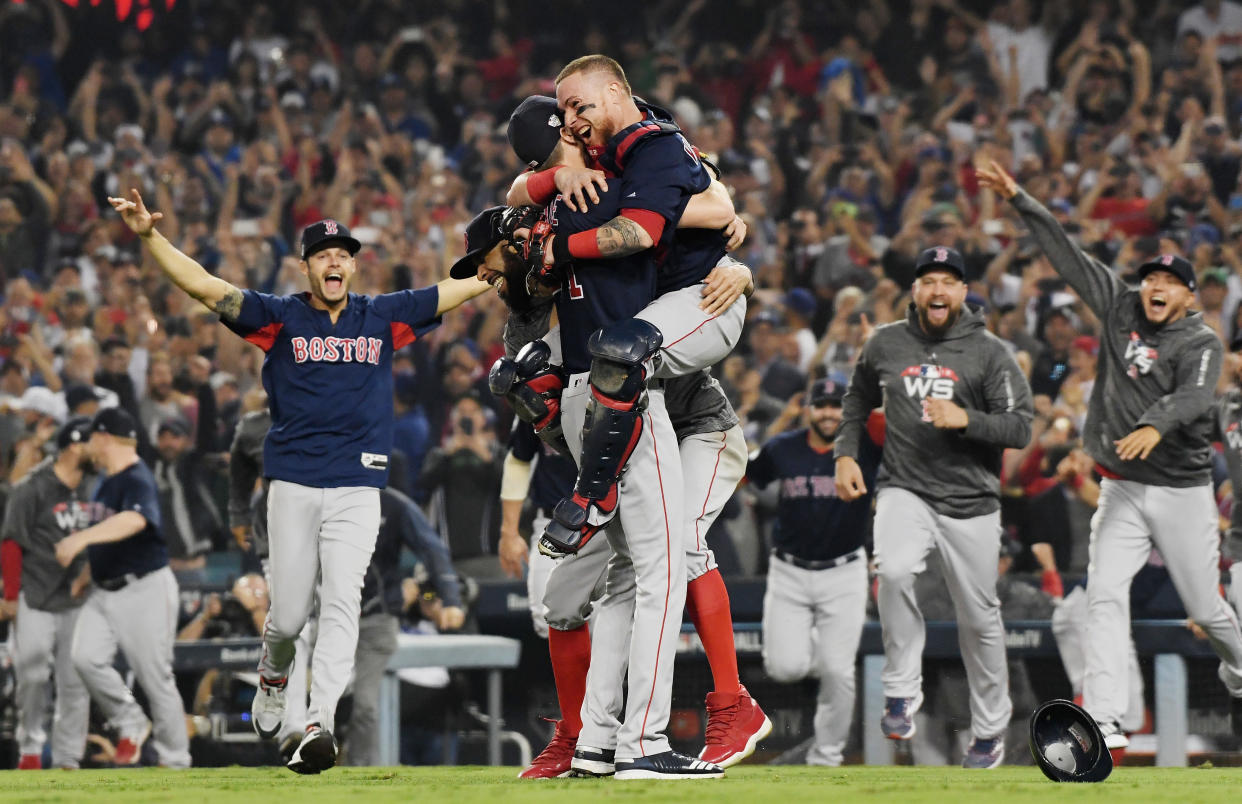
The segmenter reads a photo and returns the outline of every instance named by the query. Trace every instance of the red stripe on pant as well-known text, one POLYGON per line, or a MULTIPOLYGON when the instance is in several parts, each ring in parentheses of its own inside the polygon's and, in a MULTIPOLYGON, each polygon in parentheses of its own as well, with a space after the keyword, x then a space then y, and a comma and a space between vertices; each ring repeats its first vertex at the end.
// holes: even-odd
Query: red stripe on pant
POLYGON ((647 425, 652 433, 652 443, 656 465, 664 521, 666 533, 666 589, 664 606, 657 646, 652 685, 644 715, 642 726, 639 738, 639 751, 644 752, 642 737, 646 732, 646 726, 658 679, 659 659, 668 612, 668 604, 671 591, 671 532, 669 524, 657 443, 654 430, 648 413, 647 418, 647 425))

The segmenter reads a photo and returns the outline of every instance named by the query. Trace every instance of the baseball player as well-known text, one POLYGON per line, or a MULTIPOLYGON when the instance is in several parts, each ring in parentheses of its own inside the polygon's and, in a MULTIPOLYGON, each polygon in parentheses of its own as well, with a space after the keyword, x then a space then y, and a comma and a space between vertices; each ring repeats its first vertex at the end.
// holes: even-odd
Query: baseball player
MULTIPOLYGON (((1242 503, 1238 502, 1242 495, 1242 334, 1231 342, 1228 363, 1234 383, 1221 398, 1216 409, 1216 438, 1222 445, 1233 497, 1228 526, 1225 530, 1222 546, 1226 557, 1231 560, 1229 594, 1236 614, 1242 622, 1242 503)), ((1231 725, 1234 734, 1242 734, 1242 698, 1231 697, 1231 725)))
POLYGON ((971 692, 972 738, 962 765, 968 768, 994 768, 1004 760, 1004 734, 1011 716, 1003 627, 996 587, 1000 546, 999 472, 1003 448, 1024 447, 1030 438, 1033 409, 1027 380, 1001 341, 986 330, 982 315, 966 306, 965 262, 957 250, 935 246, 922 252, 916 263, 911 305, 905 320, 879 327, 860 352, 843 405, 844 418, 836 440, 836 483, 839 495, 848 502, 860 498, 869 489, 858 462, 862 432, 869 413, 883 404, 887 425, 882 466, 878 476, 874 536, 875 561, 879 579, 878 602, 886 659, 882 677, 886 698, 882 729, 890 739, 910 739, 915 731, 913 716, 922 703, 922 652, 926 631, 914 593, 914 581, 932 550, 938 553, 957 615, 959 643, 971 692))
POLYGON ((848 504, 837 497, 833 476, 835 463, 833 446, 842 417, 844 387, 829 379, 819 379, 811 386, 804 427, 774 437, 747 463, 746 479, 758 489, 779 480, 780 494, 763 610, 763 654, 765 670, 773 680, 787 684, 815 675, 820 683, 814 720, 814 746, 807 755, 807 765, 840 766, 853 718, 855 689, 855 660, 866 614, 868 579, 867 558, 863 544, 870 525, 872 488, 881 453, 869 437, 862 437, 859 460, 868 492, 848 504))
MULTIPOLYGON (((702 281, 726 255, 722 228, 734 219, 731 202, 720 225, 700 228, 683 220, 691 198, 714 187, 701 158, 663 111, 635 101, 621 65, 606 56, 592 55, 573 60, 557 77, 557 107, 564 112, 564 132, 588 148, 591 157, 617 179, 612 190, 588 188, 594 201, 589 213, 569 195, 563 200, 568 212, 588 214, 589 228, 574 231, 550 224, 532 231, 529 251, 545 271, 574 262, 606 260, 651 250, 658 269, 653 300, 613 337, 603 337, 589 350, 602 363, 595 382, 602 383, 612 350, 620 349, 653 361, 651 376, 660 379, 690 374, 722 360, 738 341, 745 313, 745 301, 709 311, 702 308, 702 281)), ((616 480, 626 463, 623 449, 618 458, 598 454, 593 439, 587 438, 574 495, 557 506, 543 541, 546 550, 571 553, 609 521, 616 506, 616 480)), ((628 434, 636 428, 635 399, 613 399, 592 413, 592 426, 615 427, 628 434)), ((525 177, 524 193, 536 204, 548 203, 556 193, 556 174, 568 166, 559 164, 525 177)), ((571 282, 570 295, 575 295, 573 267, 567 267, 571 282)))
POLYGON ((89 509, 80 492, 85 474, 90 468, 87 446, 90 436, 90 419, 78 417, 65 422, 56 436, 57 455, 44 461, 14 486, 6 507, 1 535, 5 601, 17 605, 12 650, 17 686, 19 769, 41 769, 46 732, 44 728, 50 670, 55 666, 55 699, 52 726, 52 764, 59 768, 78 768, 82 759, 88 730, 89 695, 72 662, 72 635, 84 597, 86 556, 80 555, 66 568, 56 560, 55 545, 68 534, 89 524, 89 509))
POLYGON ((93 495, 88 527, 65 537, 55 544, 56 559, 65 568, 86 550, 94 584, 81 610, 73 634, 72 659, 85 686, 110 723, 119 729, 115 763, 130 766, 139 760, 143 744, 151 733, 161 767, 189 768, 190 760, 183 702, 173 679, 172 662, 179 607, 177 583, 169 566, 164 540, 155 477, 137 455, 138 427, 132 416, 118 407, 99 411, 92 421, 89 450, 92 461, 104 476, 93 495), (155 730, 112 663, 118 646, 147 696, 155 730))
POLYGON ((268 511, 271 601, 259 670, 261 678, 251 720, 262 737, 278 735, 284 722, 286 677, 294 658, 295 641, 312 612, 318 579, 320 610, 317 641, 312 661, 310 704, 304 737, 287 766, 297 773, 318 773, 335 765, 337 750, 332 731, 337 702, 348 682, 357 640, 361 586, 373 550, 380 517, 379 490, 386 485, 392 430, 392 353, 438 325, 440 315, 489 289, 476 279, 441 281, 436 287, 367 297, 348 293, 360 244, 343 224, 330 219, 308 225, 301 236, 301 269, 308 279, 310 292, 280 297, 237 288, 211 274, 178 250, 155 229, 160 213, 149 213, 135 189, 131 199, 109 199, 129 227, 139 235, 167 277, 220 316, 226 327, 264 350, 263 380, 272 413, 272 426, 264 445, 264 475, 269 478, 268 511))
POLYGON ((1127 641, 1129 637, 1129 587, 1155 545, 1190 618, 1203 630, 1221 661, 1218 673, 1234 700, 1242 696, 1242 633, 1236 613, 1219 594, 1219 521, 1211 484, 1214 392, 1221 368, 1222 346, 1198 312, 1192 312, 1196 282, 1192 265, 1177 255, 1161 255, 1139 267, 1140 290, 1128 289, 1112 271, 1076 247, 1050 214, 995 163, 977 172, 981 184, 1011 202, 1049 260, 1101 321, 1098 377, 1090 399, 1083 441, 1103 478, 1097 512, 1093 517, 1087 590, 1088 614, 1083 706, 1099 723, 1109 749, 1124 749, 1129 743, 1120 725, 1128 704, 1127 641))
MULTIPOLYGON (((686 476, 685 500, 693 500, 685 529, 691 614, 705 645, 717 687, 708 697, 708 741, 699 758, 731 765, 743 759, 772 726, 738 681, 727 592, 702 537, 739 480, 744 462, 744 442, 733 414, 710 375, 668 381, 665 386, 686 476)), ((573 744, 589 652, 596 654, 589 666, 610 668, 615 675, 625 670, 624 655, 602 649, 598 635, 592 647, 584 622, 608 556, 606 549, 588 543, 556 566, 544 597, 550 649, 563 714, 555 738, 523 775, 526 779, 566 774, 571 759, 565 748, 573 744)), ((553 99, 536 96, 523 102, 510 121, 509 137, 520 157, 535 164, 559 161, 552 157, 559 146, 567 164, 584 164, 573 137, 560 138, 558 112, 553 99)), ((614 744, 619 704, 614 695, 622 680, 595 673, 604 680, 592 686, 605 694, 591 697, 583 711, 594 723, 580 742, 572 765, 581 772, 604 775, 614 772, 612 749, 593 746, 614 744)), ((557 313, 575 316, 563 329, 588 331, 609 315, 597 299, 593 305, 576 305, 589 295, 576 281, 561 288, 557 313)), ((573 353, 565 358, 566 365, 590 366, 590 357, 562 331, 556 345, 573 353)), ((549 217, 558 221, 558 228, 573 223, 574 211, 553 212, 549 217)), ((593 281, 605 282, 607 265, 590 263, 593 281)), ((599 219, 610 215, 606 199, 591 212, 599 219)), ((693 299, 701 299, 702 290, 695 284, 693 299)), ((589 218, 577 227, 589 227, 589 218)), ((678 223, 687 226, 686 215, 678 223)), ((597 635, 612 629, 599 628, 597 635)))

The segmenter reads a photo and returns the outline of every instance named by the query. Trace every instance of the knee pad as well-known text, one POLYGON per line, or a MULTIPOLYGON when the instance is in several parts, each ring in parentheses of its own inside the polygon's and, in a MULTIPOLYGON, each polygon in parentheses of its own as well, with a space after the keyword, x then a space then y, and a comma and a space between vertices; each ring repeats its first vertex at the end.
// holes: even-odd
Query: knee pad
POLYGON ((663 338, 659 329, 649 322, 637 318, 625 320, 596 331, 588 340, 588 349, 592 357, 590 383, 597 396, 623 403, 634 402, 645 389, 645 372, 642 365, 659 351, 663 338))

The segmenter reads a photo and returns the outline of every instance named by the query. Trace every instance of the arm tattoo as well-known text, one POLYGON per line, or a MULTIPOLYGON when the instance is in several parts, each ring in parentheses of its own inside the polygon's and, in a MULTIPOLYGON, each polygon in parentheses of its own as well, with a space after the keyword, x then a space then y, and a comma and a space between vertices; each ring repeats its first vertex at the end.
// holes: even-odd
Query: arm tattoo
POLYGON ((628 218, 618 216, 603 226, 598 228, 596 238, 598 248, 604 257, 621 257, 640 252, 649 247, 643 244, 644 231, 638 223, 628 218))
POLYGON ((216 313, 220 315, 222 319, 229 321, 235 321, 240 314, 243 300, 242 292, 236 288, 231 288, 223 298, 216 302, 213 308, 216 313))

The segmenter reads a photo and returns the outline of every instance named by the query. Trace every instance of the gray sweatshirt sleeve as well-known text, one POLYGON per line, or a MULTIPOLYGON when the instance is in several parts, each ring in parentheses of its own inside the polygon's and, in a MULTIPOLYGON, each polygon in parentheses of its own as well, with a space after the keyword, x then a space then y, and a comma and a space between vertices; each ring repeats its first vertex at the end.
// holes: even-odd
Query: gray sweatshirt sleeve
POLYGON ((528 311, 522 313, 510 312, 503 331, 503 340, 507 357, 513 358, 527 344, 544 336, 549 331, 551 314, 553 307, 550 299, 547 303, 539 304, 528 311))
POLYGON ((1190 424, 1211 410, 1215 403, 1215 388, 1220 374, 1222 359, 1222 347, 1218 338, 1207 330, 1178 357, 1175 391, 1160 398, 1143 413, 1135 427, 1151 426, 1157 429, 1163 436, 1176 427, 1190 424))
POLYGON ((1112 308, 1115 300, 1127 288, 1108 267, 1089 256, 1071 241, 1060 225, 1046 208, 1020 188, 1018 193, 1011 201, 1022 217, 1037 243, 1049 259, 1053 267, 1070 285, 1098 317, 1103 319, 1112 308))
POLYGON ((964 432, 965 437, 999 447, 1022 448, 1030 442, 1033 407, 1030 387, 1015 360, 1003 346, 993 342, 984 388, 987 410, 967 410, 969 420, 964 432))
POLYGON ((261 470, 252 458, 253 434, 247 419, 243 418, 237 426, 231 447, 228 471, 229 488, 228 509, 229 527, 252 526, 251 498, 261 470))
POLYGON ((843 421, 838 431, 834 447, 836 457, 850 457, 857 460, 859 456, 860 442, 870 412, 882 404, 883 396, 876 367, 880 352, 879 339, 873 336, 864 347, 854 368, 847 391, 843 399, 843 421))

